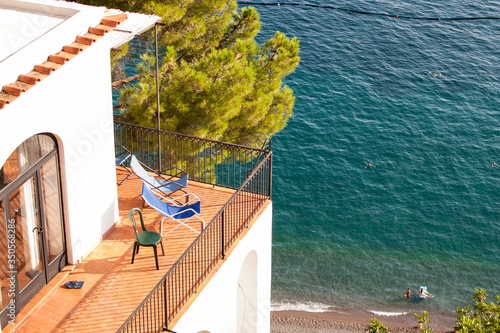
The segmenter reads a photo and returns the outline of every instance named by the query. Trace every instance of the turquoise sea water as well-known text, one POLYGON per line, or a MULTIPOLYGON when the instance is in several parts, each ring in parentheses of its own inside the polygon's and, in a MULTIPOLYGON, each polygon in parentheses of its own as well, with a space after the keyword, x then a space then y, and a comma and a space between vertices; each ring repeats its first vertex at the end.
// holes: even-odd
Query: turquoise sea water
MULTIPOLYGON (((291 304, 321 304, 327 307, 351 307, 384 311, 417 310, 424 304, 403 302, 402 294, 409 286, 415 294, 419 285, 426 285, 436 298, 424 302, 426 310, 436 309, 453 312, 457 306, 469 305, 474 288, 485 288, 491 296, 500 294, 500 167, 491 167, 494 161, 500 164, 500 20, 452 21, 406 20, 316 8, 279 6, 255 6, 261 15, 261 40, 272 37, 277 30, 301 40, 301 64, 286 82, 295 91, 296 101, 294 113, 285 130, 274 136, 273 200, 274 204, 272 297, 274 306, 284 308, 291 304), (377 167, 364 169, 368 161, 377 167)), ((293 3, 312 3, 370 12, 423 17, 459 17, 500 16, 500 1, 448 1, 444 3, 429 1, 303 1, 298 0, 293 3)))

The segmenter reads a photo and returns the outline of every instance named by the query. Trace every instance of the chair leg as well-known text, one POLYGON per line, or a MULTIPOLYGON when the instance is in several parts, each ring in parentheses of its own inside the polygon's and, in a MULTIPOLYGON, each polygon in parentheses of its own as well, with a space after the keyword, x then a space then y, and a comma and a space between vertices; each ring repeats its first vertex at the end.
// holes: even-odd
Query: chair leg
POLYGON ((138 243, 136 251, 137 255, 139 252, 139 247, 140 247, 138 243))
POLYGON ((161 239, 160 241, 161 247, 163 255, 164 256, 165 255, 164 250, 163 243, 161 239))
POLYGON ((154 246, 153 247, 155 257, 156 265, 156 269, 159 270, 158 258, 156 245, 154 246))
POLYGON ((126 167, 122 165, 119 165, 126 169, 129 173, 129 175, 124 179, 120 182, 118 183, 117 181, 117 185, 121 185, 132 176, 132 172, 126 167))
POLYGON ((133 251, 131 264, 135 263, 134 262, 134 259, 136 251, 136 247, 138 247, 138 246, 137 242, 134 242, 134 247, 133 251))

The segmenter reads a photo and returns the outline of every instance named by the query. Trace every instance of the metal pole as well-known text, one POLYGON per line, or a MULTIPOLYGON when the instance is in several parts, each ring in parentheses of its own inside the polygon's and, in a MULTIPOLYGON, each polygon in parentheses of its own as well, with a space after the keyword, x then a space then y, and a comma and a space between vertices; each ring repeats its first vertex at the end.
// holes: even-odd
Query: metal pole
POLYGON ((157 117, 158 139, 158 161, 159 171, 161 174, 161 157, 160 136, 160 106, 159 85, 159 74, 158 53, 158 47, 157 28, 157 24, 155 24, 155 55, 156 77, 156 83, 157 105, 157 117))
POLYGON ((160 137, 161 139, 160 130, 160 106, 159 83, 159 71, 158 48, 158 44, 157 27, 158 25, 163 26, 165 26, 165 23, 157 22, 155 24, 155 56, 156 78, 156 83, 157 105, 157 117, 158 139, 158 162, 159 172, 161 172, 161 152, 160 137))

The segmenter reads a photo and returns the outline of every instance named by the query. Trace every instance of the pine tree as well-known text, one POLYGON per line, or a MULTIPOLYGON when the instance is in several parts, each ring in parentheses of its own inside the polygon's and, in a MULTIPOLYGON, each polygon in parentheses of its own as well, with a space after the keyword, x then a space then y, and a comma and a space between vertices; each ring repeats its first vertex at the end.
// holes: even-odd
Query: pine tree
MULTIPOLYGON (((231 139, 255 132, 262 132, 271 135, 283 129, 292 113, 294 102, 293 90, 283 84, 283 79, 293 72, 299 63, 299 42, 296 38, 290 39, 280 32, 260 45, 254 40, 261 26, 258 12, 252 7, 238 9, 235 0, 216 0, 206 1, 184 0, 172 2, 133 0, 104 1, 100 0, 82 0, 90 4, 159 15, 166 26, 160 30, 159 41, 162 52, 160 71, 161 129, 207 138, 231 139)), ((121 89, 120 104, 126 106, 122 114, 125 121, 145 126, 156 127, 157 121, 155 68, 154 55, 144 53, 137 68, 139 80, 134 84, 121 89)))

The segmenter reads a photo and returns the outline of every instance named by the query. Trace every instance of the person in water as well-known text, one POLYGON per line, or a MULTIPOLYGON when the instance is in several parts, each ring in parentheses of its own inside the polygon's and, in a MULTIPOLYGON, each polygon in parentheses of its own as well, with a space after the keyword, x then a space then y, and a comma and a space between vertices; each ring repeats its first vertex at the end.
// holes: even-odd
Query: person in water
POLYGON ((498 166, 500 165, 495 162, 493 162, 492 165, 492 167, 498 166))
POLYGON ((370 163, 369 163, 364 167, 367 168, 372 167, 376 167, 376 166, 370 163))
POLYGON ((431 296, 427 291, 422 288, 420 290, 420 295, 421 297, 425 297, 426 298, 431 297, 431 296))
POLYGON ((411 296, 411 292, 410 288, 408 288, 405 293, 404 297, 409 299, 411 296))

